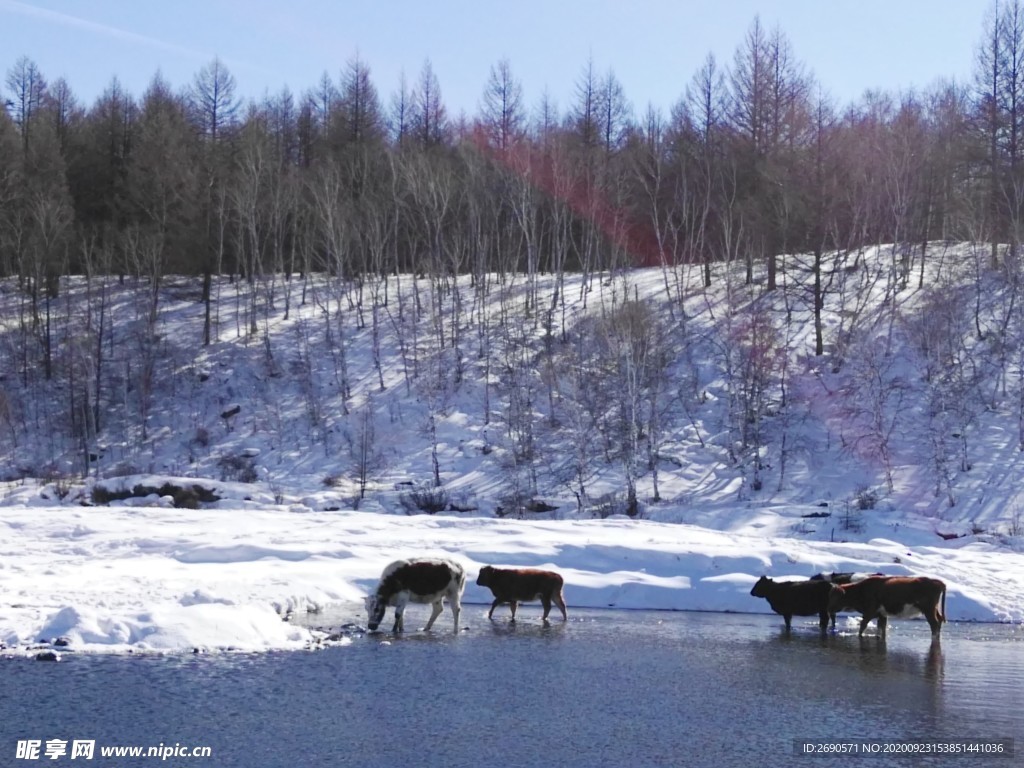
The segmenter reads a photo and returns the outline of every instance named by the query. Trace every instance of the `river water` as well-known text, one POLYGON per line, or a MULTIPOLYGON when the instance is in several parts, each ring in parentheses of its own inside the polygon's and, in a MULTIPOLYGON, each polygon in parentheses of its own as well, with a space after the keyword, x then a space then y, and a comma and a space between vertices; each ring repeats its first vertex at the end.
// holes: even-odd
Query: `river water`
MULTIPOLYGON (((758 615, 572 610, 569 622, 540 623, 537 605, 522 606, 517 622, 487 620, 484 606, 464 606, 462 632, 454 637, 447 609, 431 633, 353 635, 350 643, 317 651, 248 655, 114 656, 65 654, 59 664, 16 659, 0 663, 0 765, 179 766, 266 768, 301 766, 701 766, 846 765, 850 759, 800 755, 802 741, 919 739, 935 743, 1017 738, 1014 758, 877 756, 867 765, 1024 765, 1024 631, 1018 625, 946 624, 940 645, 933 643, 924 622, 892 621, 887 642, 857 637, 853 623, 822 639, 813 618, 784 633, 781 618, 758 615), (19 758, 19 741, 94 741, 95 757, 19 758), (101 758, 103 745, 175 746, 179 757, 101 758), (209 757, 183 757, 185 748, 209 747, 209 757)), ((406 627, 421 626, 427 610, 416 605, 407 612, 406 627)))

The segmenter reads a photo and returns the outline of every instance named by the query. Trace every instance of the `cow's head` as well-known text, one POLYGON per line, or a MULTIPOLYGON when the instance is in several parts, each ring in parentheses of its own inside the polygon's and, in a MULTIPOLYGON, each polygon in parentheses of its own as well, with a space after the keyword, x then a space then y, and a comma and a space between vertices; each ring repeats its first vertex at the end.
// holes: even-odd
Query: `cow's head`
POLYGON ((768 593, 768 590, 773 583, 772 579, 766 576, 761 576, 759 580, 754 585, 750 593, 752 596, 759 597, 766 597, 768 593))
POLYGON ((494 569, 490 566, 484 566, 480 571, 476 583, 478 586, 487 587, 491 586, 491 580, 494 569))
POLYGON ((377 629, 383 619, 387 606, 387 601, 382 599, 376 594, 370 594, 365 599, 365 607, 368 617, 368 629, 372 631, 377 629))

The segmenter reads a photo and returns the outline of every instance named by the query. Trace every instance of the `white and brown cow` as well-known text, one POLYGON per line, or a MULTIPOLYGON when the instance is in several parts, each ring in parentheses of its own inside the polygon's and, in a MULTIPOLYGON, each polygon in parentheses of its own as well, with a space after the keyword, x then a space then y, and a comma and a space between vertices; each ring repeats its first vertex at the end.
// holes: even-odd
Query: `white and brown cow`
POLYGON ((476 584, 490 589, 495 598, 488 613, 488 620, 492 617, 494 611, 497 606, 504 603, 510 604, 513 621, 515 617, 518 603, 540 600, 543 606, 542 620, 547 620, 553 602, 561 611, 563 620, 567 620, 567 610, 563 595, 564 578, 556 572, 536 569, 506 569, 484 566, 480 571, 476 584))
POLYGON ((937 637, 945 620, 945 604, 946 586, 941 580, 925 577, 871 577, 860 581, 844 585, 832 585, 828 603, 829 611, 833 613, 844 610, 853 610, 862 614, 859 633, 861 637, 871 619, 877 619, 880 638, 885 639, 888 617, 908 617, 922 614, 929 624, 933 636, 937 637))
POLYGON ((395 606, 395 621, 393 632, 402 632, 404 628, 404 610, 408 603, 432 604, 432 613, 424 629, 429 631, 443 609, 443 601, 446 597, 454 618, 454 630, 458 634, 462 595, 466 579, 464 568, 454 561, 441 558, 420 558, 394 561, 385 568, 375 592, 366 598, 366 609, 368 616, 368 627, 372 632, 380 625, 388 606, 395 606))

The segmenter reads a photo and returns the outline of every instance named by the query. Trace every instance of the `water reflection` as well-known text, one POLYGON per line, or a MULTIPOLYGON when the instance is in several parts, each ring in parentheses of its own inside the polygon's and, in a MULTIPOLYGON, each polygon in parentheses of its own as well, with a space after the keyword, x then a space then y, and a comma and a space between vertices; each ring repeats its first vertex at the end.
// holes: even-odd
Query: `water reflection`
POLYGON ((532 622, 520 620, 515 621, 511 620, 500 621, 496 620, 489 622, 489 626, 483 626, 482 631, 490 631, 495 637, 538 638, 552 639, 564 637, 568 631, 569 622, 563 621, 542 621, 532 622))
POLYGON ((844 654, 854 660, 859 670, 863 673, 877 677, 907 676, 918 677, 936 683, 940 681, 944 674, 944 657, 940 638, 932 639, 924 650, 918 648, 897 646, 881 640, 875 637, 837 636, 828 639, 828 644, 839 654, 844 654))

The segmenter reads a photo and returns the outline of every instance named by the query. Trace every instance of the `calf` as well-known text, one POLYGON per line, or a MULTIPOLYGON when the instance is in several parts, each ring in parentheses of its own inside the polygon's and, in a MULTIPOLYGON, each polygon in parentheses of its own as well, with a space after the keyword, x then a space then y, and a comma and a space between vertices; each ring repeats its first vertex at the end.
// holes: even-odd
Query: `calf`
POLYGON ((438 558, 429 559, 401 560, 393 562, 385 568, 375 592, 365 598, 369 630, 376 630, 383 618, 388 606, 395 606, 395 621, 393 632, 402 632, 404 628, 404 610, 408 603, 432 604, 432 613, 424 629, 429 631, 443 609, 443 601, 446 597, 454 617, 454 631, 458 633, 461 598, 465 586, 466 576, 463 567, 454 561, 438 558))
POLYGON ((791 629, 792 616, 805 616, 818 615, 821 632, 826 632, 830 621, 835 627, 835 612, 829 610, 829 597, 834 585, 829 581, 822 579, 811 579, 804 581, 776 582, 763 575, 755 584, 751 591, 752 596, 765 598, 774 612, 783 616, 787 632, 791 629))
POLYGON ((877 618, 880 638, 885 639, 888 617, 905 617, 923 614, 930 626, 933 637, 938 637, 945 618, 945 602, 946 586, 941 580, 925 577, 872 577, 846 585, 832 585, 828 603, 829 610, 834 613, 843 610, 854 610, 862 614, 858 636, 862 636, 870 620, 877 618))
POLYGON ((535 569, 502 569, 485 565, 480 571, 476 584, 490 589, 495 598, 488 614, 489 620, 498 604, 509 603, 514 621, 518 603, 540 600, 543 606, 542 620, 547 620, 553 601, 558 606, 563 616, 563 620, 567 620, 567 611, 562 592, 564 583, 562 576, 555 572, 535 569))

